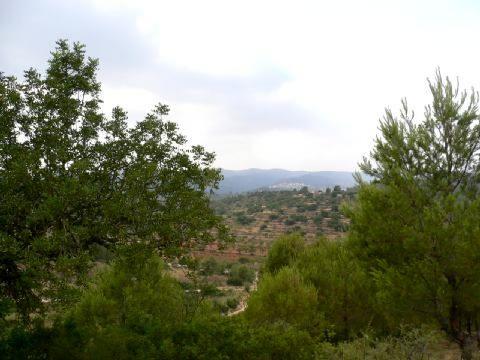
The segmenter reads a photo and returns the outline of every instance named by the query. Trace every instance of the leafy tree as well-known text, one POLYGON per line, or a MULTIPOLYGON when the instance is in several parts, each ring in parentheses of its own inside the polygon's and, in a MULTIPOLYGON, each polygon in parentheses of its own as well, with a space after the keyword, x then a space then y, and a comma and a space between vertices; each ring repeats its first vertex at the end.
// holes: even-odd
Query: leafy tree
POLYGON ((432 104, 426 107, 424 120, 415 123, 405 100, 398 119, 389 109, 380 123, 380 134, 369 157, 364 159, 360 169, 372 178, 372 184, 360 183, 358 201, 348 209, 352 225, 352 236, 357 247, 359 255, 374 274, 379 288, 379 298, 384 300, 385 307, 394 318, 414 322, 436 321, 464 350, 464 357, 468 358, 470 345, 475 343, 474 336, 479 330, 480 264, 480 203, 479 191, 480 167, 480 117, 478 108, 479 98, 476 92, 460 92, 448 78, 444 79, 437 71, 435 81, 428 83, 433 98, 432 104))
POLYGON ((242 212, 236 215, 236 221, 241 225, 248 225, 255 221, 255 220, 253 217, 246 215, 242 212))
POLYGON ((234 298, 228 298, 226 302, 226 305, 231 309, 235 309, 237 308, 239 304, 239 300, 238 299, 233 297, 234 298))
POLYGON ((295 221, 296 222, 301 222, 305 223, 309 220, 308 219, 306 216, 298 214, 295 214, 291 216, 291 219, 295 221))
POLYGON ((172 342, 175 352, 171 359, 236 359, 240 360, 249 359, 281 360, 294 359, 313 359, 316 348, 315 343, 309 333, 284 323, 252 326, 241 317, 230 318, 215 316, 204 316, 183 325, 172 337, 172 342))
POLYGON ((349 342, 345 342, 334 345, 330 343, 321 343, 317 351, 317 355, 319 359, 332 360, 340 359, 359 360, 367 359, 384 360, 402 360, 406 359, 413 360, 434 359, 443 358, 445 355, 438 351, 438 344, 445 340, 438 333, 426 328, 416 328, 409 330, 402 329, 400 336, 395 337, 377 338, 365 334, 364 336, 349 342))
POLYGON ((321 214, 319 214, 315 216, 313 220, 316 225, 319 226, 322 224, 323 218, 321 214))
POLYGON ((247 266, 243 265, 235 264, 230 270, 228 277, 227 282, 230 285, 238 286, 242 286, 246 283, 253 281, 255 276, 254 270, 247 266))
POLYGON ((308 188, 307 186, 303 186, 298 192, 300 194, 306 195, 310 193, 308 188))
POLYGON ((279 215, 277 214, 270 214, 269 217, 270 220, 277 220, 279 217, 279 215))
POLYGON ((292 264, 299 255, 305 248, 305 240, 301 235, 297 233, 292 234, 284 235, 278 238, 273 244, 270 250, 264 267, 267 272, 274 273, 278 271, 283 267, 292 264))
POLYGON ((328 222, 328 226, 332 228, 336 231, 346 231, 347 226, 341 221, 340 214, 335 212, 332 212, 331 214, 331 218, 328 222))
POLYGON ((79 303, 65 315, 57 329, 57 334, 50 356, 54 358, 93 358, 97 357, 107 359, 152 358, 153 354, 161 353, 168 350, 170 336, 187 318, 184 292, 177 282, 164 273, 164 264, 158 256, 150 256, 144 247, 139 247, 134 252, 130 250, 114 262, 112 266, 99 274, 95 280, 82 296, 79 303))
POLYGON ((11 327, 4 321, 0 321, 0 354, 4 360, 37 359, 45 359, 54 334, 50 329, 45 328, 41 322, 36 322, 28 329, 20 325, 11 327))
POLYGON ((343 240, 333 242, 325 239, 321 239, 314 244, 306 248, 297 259, 293 266, 298 270, 305 280, 315 286, 318 296, 318 311, 324 314, 326 320, 334 332, 334 339, 341 339, 345 340, 355 337, 371 325, 380 330, 383 319, 379 319, 378 312, 374 310, 376 306, 374 299, 371 295, 374 291, 373 285, 366 273, 350 249, 348 243, 343 240))
MULTIPOLYGON (((67 357, 74 359, 100 358, 105 359, 149 359, 153 358, 172 359, 300 359, 312 358, 316 346, 310 334, 304 330, 284 322, 266 323, 253 326, 241 318, 220 317, 206 301, 191 317, 186 312, 188 298, 177 282, 165 273, 164 266, 158 256, 151 256, 142 248, 137 248, 135 252, 130 249, 113 263, 111 267, 98 274, 90 286, 83 294, 78 304, 64 315, 54 328, 52 345, 46 347, 47 358, 60 359, 67 357)), ((229 306, 234 306, 237 302, 233 300, 229 306)))
POLYGON ((174 351, 170 359, 240 359, 247 347, 248 339, 248 334, 242 323, 233 321, 229 318, 222 318, 215 316, 203 316, 190 322, 184 323, 172 336, 172 346, 174 351))
POLYGON ((204 275, 212 275, 217 273, 221 273, 223 269, 222 270, 222 265, 218 263, 218 262, 215 258, 211 257, 209 257, 201 263, 201 268, 200 272, 204 275))
POLYGON ((211 167, 215 156, 199 146, 188 147, 176 124, 165 119, 169 112, 168 106, 160 104, 133 127, 127 126, 127 112, 118 107, 113 109, 111 117, 104 116, 100 110, 100 84, 96 78, 98 60, 86 57, 84 46, 60 40, 51 56, 45 76, 33 69, 27 70, 23 82, 0 73, 0 303, 27 322, 46 304, 59 304, 72 298, 78 285, 83 282, 92 247, 97 244, 107 248, 120 244, 142 241, 164 251, 181 248, 193 240, 209 241, 213 238, 212 229, 217 228, 222 235, 224 231, 219 218, 212 213, 206 191, 216 187, 221 178, 220 171, 211 167))
POLYGON ((293 360, 310 359, 315 358, 316 350, 316 340, 308 331, 288 324, 284 322, 276 322, 274 324, 250 326, 248 328, 251 335, 248 339, 246 355, 242 354, 241 359, 249 359, 293 360))
POLYGON ((259 213, 257 212, 262 212, 262 208, 260 204, 255 203, 250 205, 249 205, 247 209, 247 213, 251 215, 252 214, 259 213))
POLYGON ((248 320, 255 324, 273 324, 277 322, 283 322, 301 329, 308 330, 315 334, 321 333, 321 315, 317 310, 318 303, 316 289, 309 283, 305 282, 300 273, 294 268, 288 267, 284 267, 275 274, 265 274, 260 283, 257 291, 252 294, 249 300, 245 314, 248 320))

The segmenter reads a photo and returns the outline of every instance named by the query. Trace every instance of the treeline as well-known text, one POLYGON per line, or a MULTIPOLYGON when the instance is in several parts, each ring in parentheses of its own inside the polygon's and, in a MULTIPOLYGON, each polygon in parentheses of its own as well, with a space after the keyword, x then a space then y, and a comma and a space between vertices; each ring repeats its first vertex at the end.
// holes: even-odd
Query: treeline
POLYGON ((222 316, 212 302, 205 300, 200 292, 186 292, 177 281, 170 277, 163 261, 141 245, 123 249, 109 266, 96 274, 73 306, 58 313, 47 316, 51 324, 37 322, 28 328, 20 326, 3 331, 2 352, 6 358, 103 359, 336 359, 342 356, 353 359, 367 354, 375 358, 403 359, 409 354, 418 359, 436 353, 436 343, 441 337, 430 329, 397 328, 398 320, 386 319, 386 313, 375 306, 372 291, 373 284, 349 252, 344 242, 333 243, 325 241, 306 247, 300 235, 287 235, 276 242, 266 264, 258 291, 253 293, 245 313, 232 317, 222 316))

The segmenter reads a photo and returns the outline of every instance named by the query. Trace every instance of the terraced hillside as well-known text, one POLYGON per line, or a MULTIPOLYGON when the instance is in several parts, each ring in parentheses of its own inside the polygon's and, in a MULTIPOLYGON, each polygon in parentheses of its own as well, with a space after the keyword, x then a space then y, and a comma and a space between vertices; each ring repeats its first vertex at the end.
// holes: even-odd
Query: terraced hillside
POLYGON ((305 187, 300 190, 286 191, 262 191, 215 199, 213 205, 216 212, 224 217, 235 239, 235 245, 227 249, 219 250, 214 244, 203 250, 208 253, 220 253, 234 257, 242 255, 259 256, 265 256, 273 240, 283 233, 298 232, 303 233, 308 240, 312 240, 321 235, 332 239, 341 236, 347 229, 348 223, 340 211, 341 203, 354 197, 355 189, 342 190, 338 185, 331 190, 311 192, 305 187))

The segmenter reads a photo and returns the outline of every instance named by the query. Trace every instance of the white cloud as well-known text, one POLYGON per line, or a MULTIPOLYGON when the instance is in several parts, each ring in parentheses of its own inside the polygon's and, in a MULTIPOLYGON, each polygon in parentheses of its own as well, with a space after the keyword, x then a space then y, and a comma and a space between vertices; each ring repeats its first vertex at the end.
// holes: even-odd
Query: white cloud
MULTIPOLYGON (((361 156, 368 152, 384 107, 397 108, 401 97, 407 97, 420 117, 423 113, 423 105, 428 99, 426 77, 433 76, 438 65, 444 73, 459 77, 463 86, 480 88, 480 73, 478 69, 480 49, 476 44, 480 26, 480 6, 476 1, 432 0, 297 1, 264 0, 260 1, 192 0, 159 1, 149 0, 89 0, 97 19, 109 19, 109 25, 118 16, 126 33, 132 34, 122 47, 121 39, 117 39, 115 53, 128 55, 128 71, 123 72, 122 58, 118 58, 117 77, 110 75, 103 79, 107 102, 125 105, 134 119, 144 115, 158 100, 168 102, 172 108, 172 119, 177 121, 188 137, 218 153, 218 165, 227 168, 262 167, 276 167, 319 170, 354 169, 361 156), (136 49, 148 48, 148 52, 136 56, 131 47, 138 38, 141 43, 136 49), (132 71, 138 58, 144 61, 132 71)), ((115 56, 107 57, 110 65, 115 64, 115 56)), ((12 46, 22 41, 11 41, 12 46)))
POLYGON ((158 102, 157 95, 152 92, 142 88, 133 88, 121 86, 115 87, 109 86, 108 84, 102 86, 102 97, 104 102, 102 106, 104 113, 109 114, 114 106, 119 106, 125 109, 129 114, 129 120, 133 122, 143 118, 158 102))

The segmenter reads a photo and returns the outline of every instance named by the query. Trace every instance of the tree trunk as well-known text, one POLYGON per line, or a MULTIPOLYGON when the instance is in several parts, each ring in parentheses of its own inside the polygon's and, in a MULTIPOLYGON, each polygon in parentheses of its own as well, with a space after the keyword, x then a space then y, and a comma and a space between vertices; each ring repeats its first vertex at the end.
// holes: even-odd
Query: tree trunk
POLYGON ((462 323, 462 316, 455 294, 458 288, 456 278, 457 277, 451 275, 446 277, 453 293, 449 311, 449 327, 448 334, 460 345, 463 360, 471 360, 474 354, 478 349, 476 337, 472 336, 470 315, 466 321, 467 330, 463 330, 462 323))

